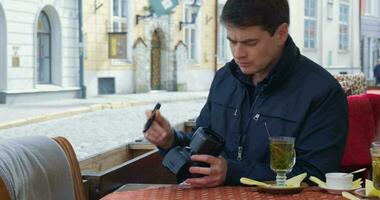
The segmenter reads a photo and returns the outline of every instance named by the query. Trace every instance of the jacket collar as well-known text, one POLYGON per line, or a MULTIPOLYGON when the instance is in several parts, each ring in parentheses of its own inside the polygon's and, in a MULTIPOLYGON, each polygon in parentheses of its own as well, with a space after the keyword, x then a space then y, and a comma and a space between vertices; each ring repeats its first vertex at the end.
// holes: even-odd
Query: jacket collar
MULTIPOLYGON (((259 82, 257 86, 263 90, 269 89, 276 88, 276 86, 280 85, 286 80, 293 69, 297 60, 298 60, 300 56, 300 52, 298 48, 295 44, 289 35, 284 47, 284 50, 279 61, 268 75, 263 81, 259 82)), ((233 76, 234 76, 241 82, 251 87, 255 87, 252 82, 251 76, 244 74, 234 60, 232 60, 229 65, 230 70, 233 76)))

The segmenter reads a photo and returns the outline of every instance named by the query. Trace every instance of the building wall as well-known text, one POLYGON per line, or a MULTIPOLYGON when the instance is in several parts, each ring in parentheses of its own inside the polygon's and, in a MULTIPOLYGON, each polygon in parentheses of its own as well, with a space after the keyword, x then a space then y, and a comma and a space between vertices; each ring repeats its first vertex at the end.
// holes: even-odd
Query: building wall
POLYGON ((361 50, 363 71, 367 79, 374 81, 373 68, 377 64, 377 60, 380 59, 380 0, 371 0, 372 5, 367 6, 367 0, 362 0, 361 3, 361 50))
POLYGON ((368 80, 374 80, 373 69, 373 67, 377 64, 377 60, 380 59, 380 17, 374 18, 376 17, 363 16, 361 17, 362 21, 362 32, 361 36, 362 48, 361 48, 363 71, 366 76, 368 80))
POLYGON ((217 40, 218 40, 217 45, 217 61, 218 65, 217 68, 219 69, 225 65, 225 64, 233 59, 232 53, 230 47, 229 42, 227 39, 227 31, 225 27, 221 24, 220 19, 224 5, 226 2, 226 0, 219 0, 217 1, 218 5, 218 17, 217 15, 218 24, 217 33, 218 31, 217 40))
MULTIPOLYGON (((133 74, 132 63, 130 56, 132 48, 128 48, 128 61, 124 63, 114 63, 109 57, 109 37, 108 33, 111 32, 111 14, 112 5, 110 0, 99 2, 95 5, 96 1, 88 0, 83 0, 83 20, 84 42, 84 58, 85 76, 84 80, 87 91, 87 96, 94 96, 98 94, 98 78, 104 78, 111 77, 115 78, 116 93, 131 93, 133 90, 133 78, 124 79, 127 77, 131 77, 126 74, 133 74), (98 7, 96 11, 94 7, 98 7)), ((133 23, 128 23, 128 28, 133 30, 133 23)), ((131 40, 129 37, 127 45, 131 46, 131 40)), ((133 15, 129 12, 128 17, 133 15)), ((133 10, 129 6, 128 10, 133 10)), ((128 6, 132 5, 130 2, 128 6)))
POLYGON ((132 70, 119 70, 121 71, 113 70, 86 70, 86 78, 85 80, 87 88, 86 89, 97 94, 98 88, 98 78, 114 78, 115 80, 115 93, 118 94, 122 94, 133 93, 133 84, 132 80, 134 75, 132 70))
POLYGON ((6 98, 7 94, 12 94, 12 96, 22 95, 26 93, 30 95, 34 93, 41 92, 45 93, 69 90, 71 91, 78 90, 79 80, 79 62, 78 39, 78 14, 77 1, 71 0, 66 1, 44 0, 32 0, 8 1, 2 0, 0 5, 4 10, 6 32, 6 53, 2 54, 7 56, 7 62, 5 68, 1 71, 5 73, 5 82, 2 82, 1 93, 2 98, 6 98), (41 11, 46 12, 50 21, 52 32, 52 46, 51 50, 52 56, 52 84, 46 85, 41 85, 37 84, 37 22, 41 11))
POLYGON ((214 76, 217 63, 215 49, 217 45, 216 42, 216 38, 217 36, 216 31, 217 16, 215 16, 215 10, 217 6, 216 4, 216 0, 211 1, 202 1, 205 5, 201 7, 199 19, 201 26, 201 31, 199 37, 201 38, 200 45, 203 49, 200 49, 201 54, 201 58, 199 66, 193 66, 189 67, 190 71, 188 81, 188 88, 193 91, 200 90, 208 90, 210 86, 214 76))
POLYGON ((146 77, 150 78, 150 55, 152 35, 155 30, 159 31, 162 43, 161 58, 161 84, 163 90, 177 90, 177 74, 182 72, 186 76, 179 75, 182 81, 186 82, 186 90, 207 90, 213 78, 215 65, 215 27, 216 17, 214 16, 215 10, 215 1, 202 1, 198 17, 196 22, 198 26, 197 32, 199 40, 197 42, 197 57, 196 62, 178 61, 176 51, 177 45, 184 41, 184 29, 180 30, 179 22, 183 21, 184 9, 184 1, 180 1, 179 5, 175 7, 170 15, 164 15, 159 17, 155 16, 142 19, 136 25, 136 15, 144 16, 150 13, 147 10, 148 4, 147 0, 138 0, 128 1, 127 59, 121 63, 115 63, 109 56, 109 32, 112 20, 112 0, 102 1, 102 6, 98 8, 96 12, 94 10, 94 1, 90 0, 84 0, 84 22, 85 44, 85 84, 87 87, 87 96, 93 96, 98 95, 97 87, 97 79, 106 76, 115 77, 115 92, 118 94, 138 92, 146 92, 150 90, 149 80, 144 81, 146 77), (136 49, 136 45, 141 42, 144 44, 136 49), (202 73, 201 78, 197 78, 196 74, 202 73), (195 74, 188 77, 187 74, 195 74), (143 81, 146 85, 141 85, 143 81))
POLYGON ((304 21, 305 17, 304 10, 304 0, 300 1, 289 1, 290 9, 290 34, 301 51, 301 53, 321 65, 334 74, 343 72, 352 73, 357 73, 361 71, 360 62, 359 23, 359 1, 355 0, 346 0, 332 1, 331 13, 329 13, 329 0, 321 0, 317 1, 317 8, 316 12, 317 24, 317 30, 316 47, 311 49, 304 47, 304 21), (348 41, 348 50, 345 51, 339 50, 339 3, 344 3, 349 5, 349 29, 348 33, 349 37, 348 41))

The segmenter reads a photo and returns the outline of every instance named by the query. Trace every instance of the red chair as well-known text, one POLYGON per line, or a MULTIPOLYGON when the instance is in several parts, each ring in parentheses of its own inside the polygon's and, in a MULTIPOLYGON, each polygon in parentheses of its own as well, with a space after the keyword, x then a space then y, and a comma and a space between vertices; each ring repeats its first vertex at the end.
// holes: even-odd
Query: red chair
POLYGON ((380 136, 380 94, 367 94, 367 98, 368 97, 371 104, 373 110, 374 118, 376 125, 376 136, 380 136))
POLYGON ((375 138, 376 133, 380 134, 380 95, 372 94, 363 94, 357 95, 348 96, 349 114, 349 124, 348 137, 346 146, 341 164, 342 171, 350 171, 364 167, 367 168, 367 173, 363 174, 363 177, 368 177, 368 173, 371 166, 371 162, 370 149, 371 143, 375 138))

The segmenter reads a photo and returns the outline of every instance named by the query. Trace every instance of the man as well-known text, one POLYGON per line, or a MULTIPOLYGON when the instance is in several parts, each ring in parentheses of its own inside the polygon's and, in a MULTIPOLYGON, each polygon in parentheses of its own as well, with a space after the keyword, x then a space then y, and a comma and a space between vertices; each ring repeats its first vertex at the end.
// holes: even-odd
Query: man
POLYGON ((374 72, 374 76, 376 81, 376 85, 380 85, 380 57, 377 61, 377 65, 374 67, 374 71, 372 72, 374 72))
MULTIPOLYGON (((270 168, 269 140, 264 124, 265 123, 271 136, 288 136, 295 137, 296 163, 288 177, 305 172, 311 175, 323 178, 326 172, 338 171, 346 140, 348 119, 346 97, 339 83, 322 67, 301 55, 288 33, 289 11, 287 0, 228 0, 223 8, 221 19, 227 30, 228 39, 234 59, 218 70, 212 83, 207 101, 196 121, 196 125, 210 128, 225 138, 226 144, 221 157, 214 157, 206 155, 192 155, 192 160, 210 163, 210 168, 202 167, 191 167, 189 172, 207 175, 201 178, 190 178, 185 182, 195 187, 210 187, 226 184, 239 184, 240 177, 247 177, 258 180, 275 180, 275 174, 270 168)), ((146 139, 166 151, 176 145, 186 146, 191 139, 191 134, 186 134, 172 130, 167 120, 158 113, 156 119, 152 126, 145 134, 146 139)), ((151 112, 147 111, 147 116, 151 117, 151 112)))

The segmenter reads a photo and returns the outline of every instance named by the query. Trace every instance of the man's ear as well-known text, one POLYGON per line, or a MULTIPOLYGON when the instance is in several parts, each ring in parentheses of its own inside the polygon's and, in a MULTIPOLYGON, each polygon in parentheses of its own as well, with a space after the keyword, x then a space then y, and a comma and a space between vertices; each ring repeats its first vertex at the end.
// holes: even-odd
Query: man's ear
POLYGON ((277 29, 275 34, 278 39, 279 44, 282 45, 285 43, 288 37, 288 24, 286 23, 284 23, 280 25, 277 29))

